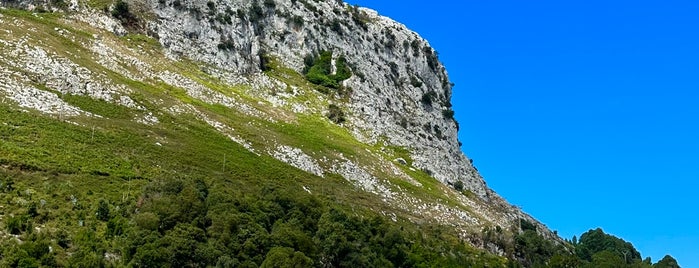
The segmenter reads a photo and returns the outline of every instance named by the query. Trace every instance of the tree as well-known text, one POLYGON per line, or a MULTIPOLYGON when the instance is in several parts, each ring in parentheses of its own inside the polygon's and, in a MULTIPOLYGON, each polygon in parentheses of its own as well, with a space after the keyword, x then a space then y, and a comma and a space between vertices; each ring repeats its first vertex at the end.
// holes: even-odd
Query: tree
POLYGON ((265 259, 260 267, 263 268, 269 268, 284 267, 297 268, 310 267, 314 262, 303 253, 296 251, 292 248, 284 247, 273 247, 267 254, 265 259))
POLYGON ((110 218, 110 214, 109 205, 107 201, 103 199, 101 199, 98 204, 98 206, 96 212, 96 218, 99 220, 104 221, 108 221, 110 218))
POLYGON ((636 261, 641 261, 641 254, 633 247, 633 245, 623 240, 611 235, 606 234, 599 228, 596 229, 589 231, 581 235, 579 242, 576 246, 576 253, 582 260, 592 261, 592 257, 597 253, 604 251, 608 251, 618 255, 625 263, 630 264, 636 261))
POLYGON ((659 262, 653 265, 653 268, 680 268, 679 264, 677 262, 674 258, 669 255, 665 255, 659 262))
POLYGON ((626 266, 626 264, 622 257, 618 253, 607 250, 606 250, 595 253, 592 257, 591 267, 608 268, 615 268, 622 267, 626 266))

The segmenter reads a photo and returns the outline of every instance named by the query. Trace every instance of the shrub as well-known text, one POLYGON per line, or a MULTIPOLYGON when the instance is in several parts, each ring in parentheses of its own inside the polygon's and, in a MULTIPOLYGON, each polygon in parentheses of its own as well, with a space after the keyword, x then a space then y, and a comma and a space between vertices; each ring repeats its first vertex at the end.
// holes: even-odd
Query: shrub
POLYGON ((464 190, 464 185, 462 181, 458 180, 453 184, 455 190, 459 191, 460 192, 464 190))
POLYGON ((346 121, 344 112, 341 109, 341 108, 336 105, 332 104, 331 103, 328 107, 329 111, 327 116, 329 119, 337 124, 340 124, 346 121))
POLYGON ((410 79, 410 83, 413 87, 418 88, 422 87, 423 83, 415 76, 411 76, 410 79))
POLYGON ((231 40, 222 40, 217 46, 219 50, 231 50, 235 48, 235 45, 233 41, 231 40))
POLYGON ((8 232, 11 234, 17 235, 24 231, 26 231, 29 227, 28 218, 25 214, 20 216, 11 216, 6 218, 5 222, 5 226, 8 232))
POLYGON ((298 27, 302 27, 303 26, 305 21, 304 21, 303 17, 296 15, 293 18, 292 16, 291 22, 294 26, 298 27))
POLYGON ((532 223, 524 219, 520 218, 519 220, 520 224, 520 228, 522 231, 533 230, 531 231, 535 231, 537 230, 536 226, 532 223))
POLYGON ((347 64, 346 60, 344 56, 339 56, 337 60, 336 61, 336 73, 333 78, 335 80, 339 82, 347 79, 351 77, 352 74, 350 69, 347 65, 347 64))
POLYGON ((438 62, 438 56, 437 52, 433 51, 433 49, 427 46, 425 46, 424 48, 423 46, 423 51, 426 57, 426 60, 429 67, 435 72, 437 72, 438 62))
POLYGON ((442 114, 445 119, 449 119, 454 120, 454 116, 455 112, 453 110, 449 109, 445 110, 442 110, 442 114))
POLYGON ((258 2, 253 2, 248 12, 250 21, 255 22, 259 21, 260 20, 264 17, 264 12, 262 8, 256 3, 258 2))
POLYGON ((272 69, 270 64, 271 60, 271 58, 262 50, 260 50, 258 54, 259 59, 260 63, 260 68, 263 72, 268 71, 272 69))
POLYGON ((421 98, 421 103, 426 106, 432 106, 433 101, 437 96, 436 92, 432 91, 427 91, 429 92, 424 93, 421 98))
POLYGON ((390 70, 394 77, 398 77, 400 76, 399 72, 399 68, 397 64, 394 62, 390 62, 389 64, 390 70))
POLYGON ((128 19, 132 17, 130 12, 128 3, 124 2, 123 0, 119 0, 114 6, 113 11, 112 9, 111 15, 116 18, 122 20, 128 19))
POLYGON ((331 22, 330 27, 330 29, 335 32, 339 34, 339 35, 343 35, 343 32, 340 21, 336 19, 335 19, 331 22))
POLYGON ((350 69, 347 65, 346 59, 341 55, 335 62, 336 64, 336 74, 332 75, 331 73, 332 65, 332 51, 324 51, 320 53, 319 57, 315 58, 311 56, 306 56, 304 60, 306 73, 306 78, 310 83, 332 88, 339 88, 339 83, 344 80, 348 79, 352 74, 350 69), (309 68, 309 62, 313 62, 309 68))
POLYGON ((367 22, 369 21, 368 17, 365 12, 360 11, 358 6, 356 5, 355 5, 350 8, 351 12, 351 17, 353 21, 363 29, 366 31, 368 28, 367 22))
POLYGON ((110 218, 110 212, 108 202, 103 199, 99 201, 97 209, 95 214, 97 219, 103 221, 108 221, 110 218))

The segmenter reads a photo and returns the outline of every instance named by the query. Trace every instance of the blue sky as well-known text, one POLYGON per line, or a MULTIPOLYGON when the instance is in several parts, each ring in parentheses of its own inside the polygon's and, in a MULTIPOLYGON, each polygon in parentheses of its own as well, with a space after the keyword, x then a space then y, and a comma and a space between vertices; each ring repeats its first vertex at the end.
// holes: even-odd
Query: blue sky
POLYGON ((487 1, 483 0, 381 1, 354 0, 349 2, 374 9, 406 25, 427 39, 438 52, 455 84, 453 99, 464 151, 475 163, 491 188, 568 239, 597 226, 632 243, 644 256, 651 256, 654 263, 669 253, 684 267, 699 267, 699 124, 699 1, 487 1))

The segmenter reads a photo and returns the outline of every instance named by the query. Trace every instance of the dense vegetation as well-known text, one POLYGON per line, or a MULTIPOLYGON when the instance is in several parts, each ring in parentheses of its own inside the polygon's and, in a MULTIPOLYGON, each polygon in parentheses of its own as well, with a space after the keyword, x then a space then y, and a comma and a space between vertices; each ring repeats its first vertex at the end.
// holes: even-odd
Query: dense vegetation
POLYGON ((322 51, 317 57, 311 56, 307 56, 305 60, 306 67, 305 67, 304 72, 309 82, 327 87, 336 89, 340 87, 340 82, 351 77, 352 74, 350 69, 347 65, 346 60, 343 55, 334 60, 332 51, 322 51), (333 60, 335 61, 335 72, 333 73, 332 69, 333 65, 332 64, 333 60))
MULTIPOLYGON (((584 232, 578 241, 576 235, 564 245, 557 245, 548 240, 544 239, 536 233, 536 226, 521 219, 519 234, 515 236, 514 254, 509 254, 512 259, 516 259, 526 267, 553 267, 564 268, 568 267, 597 268, 601 267, 618 268, 625 267, 644 268, 680 268, 676 260, 668 255, 653 265, 649 257, 641 260, 641 254, 634 248, 632 244, 616 237, 605 233, 599 228, 584 232)), ((496 236, 489 229, 484 232, 484 238, 492 242, 499 243, 504 240, 492 239, 496 236)), ((507 249, 507 245, 502 246, 507 249)))

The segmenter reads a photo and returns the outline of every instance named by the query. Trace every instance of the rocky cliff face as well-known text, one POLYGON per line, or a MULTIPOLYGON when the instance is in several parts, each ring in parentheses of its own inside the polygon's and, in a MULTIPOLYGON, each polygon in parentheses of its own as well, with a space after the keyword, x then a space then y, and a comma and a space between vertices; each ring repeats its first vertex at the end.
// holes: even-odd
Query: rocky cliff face
MULTIPOLYGON (((490 189, 460 149, 457 137, 458 124, 454 120, 450 102, 452 85, 435 52, 424 39, 404 26, 369 9, 354 7, 339 1, 298 0, 232 1, 178 0, 130 0, 131 17, 120 21, 77 0, 63 5, 64 22, 83 31, 93 31, 92 37, 55 27, 56 34, 79 45, 94 63, 85 65, 82 58, 30 38, 9 32, 2 42, 3 52, 0 59, 4 63, 2 69, 0 92, 21 106, 60 116, 98 116, 63 102, 57 94, 79 94, 110 102, 139 111, 135 121, 150 125, 159 124, 158 113, 191 114, 256 154, 266 154, 320 177, 336 173, 362 189, 377 194, 394 207, 420 218, 427 218, 462 228, 465 233, 484 225, 512 226, 520 217, 536 223, 533 218, 507 203, 490 189), (243 135, 233 126, 192 105, 191 99, 210 105, 220 105, 266 122, 294 121, 297 116, 327 114, 327 103, 339 106, 347 112, 347 121, 341 125, 358 141, 377 150, 367 150, 370 161, 354 159, 341 153, 324 156, 310 148, 298 148, 270 136, 253 137, 243 135), (334 59, 345 58, 353 76, 341 82, 348 95, 307 92, 297 83, 289 82, 305 69, 305 58, 318 55, 322 51, 331 51, 334 59), (118 79, 114 79, 114 74, 143 83, 182 89, 188 100, 173 104, 161 99, 147 105, 131 98, 138 90, 118 79), (429 175, 443 184, 437 191, 456 201, 457 205, 419 199, 404 191, 402 187, 387 180, 386 176, 400 178, 417 187, 429 187, 414 178, 417 173, 429 175), (155 53, 142 46, 126 48, 118 44, 118 36, 123 36, 131 31, 146 33, 162 46, 155 53), (178 62, 194 62, 201 72, 216 81, 206 81, 179 73, 178 62), (291 73, 273 74, 262 70, 271 59, 281 69, 290 69, 291 73), (466 194, 456 192, 451 185, 463 183, 466 194), (163 53, 167 59, 158 59, 156 53, 163 53), (163 106, 162 110, 153 109, 154 104, 163 106), (230 88, 245 88, 237 92, 230 88)), ((30 8, 57 9, 48 2, 34 1, 4 1, 3 5, 30 8)), ((1 23, 15 23, 19 30, 21 22, 0 18, 1 23)), ((551 238, 556 237, 540 224, 542 232, 551 238)))
POLYGON ((151 0, 148 4, 157 18, 148 25, 173 58, 183 57, 207 63, 240 74, 260 73, 259 55, 268 54, 278 58, 283 64, 301 72, 304 67, 304 57, 328 50, 347 59, 354 75, 342 83, 353 90, 348 105, 351 110, 349 124, 357 138, 369 142, 376 142, 383 139, 391 144, 410 148, 414 167, 425 171, 444 183, 463 181, 466 188, 484 199, 488 200, 489 192, 484 182, 460 150, 456 134, 458 126, 452 117, 453 113, 450 107, 451 87, 445 69, 437 58, 437 54, 424 39, 404 26, 369 9, 353 7, 340 1, 231 1, 177 0, 173 1, 151 0))

